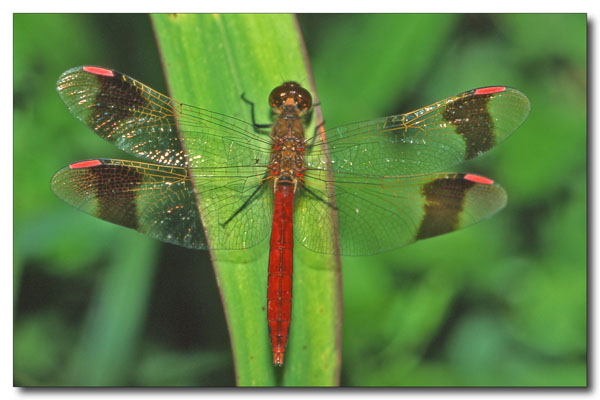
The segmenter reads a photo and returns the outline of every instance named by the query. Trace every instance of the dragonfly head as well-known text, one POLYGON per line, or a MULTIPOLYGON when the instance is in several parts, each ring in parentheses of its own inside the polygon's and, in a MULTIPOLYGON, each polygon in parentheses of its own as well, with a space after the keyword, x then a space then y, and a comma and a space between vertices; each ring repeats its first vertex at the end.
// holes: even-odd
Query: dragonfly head
POLYGON ((308 112, 312 106, 312 97, 309 92, 296 82, 288 81, 277 87, 272 91, 269 97, 269 103, 274 113, 280 114, 292 112, 301 116, 308 112))

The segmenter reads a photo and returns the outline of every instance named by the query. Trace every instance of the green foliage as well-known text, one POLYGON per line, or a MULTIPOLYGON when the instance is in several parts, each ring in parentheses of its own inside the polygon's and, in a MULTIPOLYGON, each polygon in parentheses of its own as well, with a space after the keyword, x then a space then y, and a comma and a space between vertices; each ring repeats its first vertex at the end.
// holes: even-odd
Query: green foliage
POLYGON ((514 136, 483 157, 464 164, 458 170, 477 172, 496 179, 508 191, 508 207, 491 220, 463 231, 424 241, 394 252, 375 257, 343 259, 344 295, 343 357, 342 384, 397 385, 585 385, 586 319, 586 156, 586 18, 582 15, 359 16, 337 17, 339 23, 331 27, 335 39, 318 30, 329 25, 319 18, 307 20, 318 42, 306 40, 326 121, 336 123, 407 111, 470 88, 492 85, 514 86, 528 95, 533 106, 530 117, 514 136), (355 55, 358 64, 371 63, 374 72, 364 79, 347 71, 355 64, 343 58, 355 55), (380 69, 379 59, 395 60, 404 67, 380 69), (421 34, 415 37, 402 29, 418 20, 421 34), (382 102, 380 111, 366 111, 361 105, 372 106, 371 98, 382 102), (547 26, 557 26, 556 34, 547 35, 547 26), (331 68, 333 63, 344 66, 342 74, 331 68), (386 23, 386 19, 394 19, 396 25, 386 23), (340 28, 359 25, 361 29, 340 28), (327 45, 330 39, 340 46, 327 45), (384 89, 379 82, 389 82, 384 89))
MULTIPOLYGON (((342 385, 444 386, 586 386, 586 86, 586 15, 538 14, 534 15, 303 15, 299 18, 327 127, 407 111, 474 87, 492 85, 512 85, 528 95, 532 104, 531 116, 515 135, 486 155, 458 168, 495 178, 508 191, 509 206, 491 220, 468 229, 374 257, 343 258, 342 385)), ((53 197, 48 184, 53 173, 71 161, 94 157, 127 157, 100 139, 70 115, 55 93, 55 81, 61 72, 76 65, 94 64, 117 69, 159 90, 166 91, 149 17, 133 15, 14 15, 14 260, 15 278, 14 373, 16 385, 233 385, 235 381, 225 321, 207 254, 156 243, 136 233, 78 213, 53 197)), ((245 93, 260 106, 272 87, 284 79, 299 79, 284 70, 267 70, 245 78, 245 93)), ((296 269, 295 296, 313 278, 296 269)), ((199 77, 208 58, 197 61, 199 77)), ((259 332, 243 332, 247 335, 265 335, 265 323, 259 332)), ((299 326, 295 308, 293 331, 299 326)), ((265 280, 266 260, 259 278, 265 280)), ((223 91, 233 99, 240 93, 223 91)), ((308 340, 312 333, 297 333, 308 340)))
MULTIPOLYGON (((243 251, 213 251, 212 255, 227 317, 234 355, 238 385, 266 386, 279 383, 295 386, 312 386, 335 385, 339 369, 339 347, 336 341, 339 325, 338 269, 334 257, 307 252, 299 245, 295 250, 295 284, 290 342, 285 357, 285 366, 281 382, 278 382, 272 363, 272 356, 266 321, 265 303, 267 282, 266 269, 268 262, 268 240, 257 246, 243 251)), ((262 99, 256 105, 256 116, 269 116, 268 102, 259 93, 267 93, 280 83, 272 70, 302 82, 311 82, 302 57, 300 38, 291 15, 157 15, 153 17, 172 95, 177 99, 231 115, 250 118, 248 106, 239 99, 242 92, 250 99, 262 99), (272 32, 278 32, 277 38, 272 38, 272 32)), ((233 215, 246 199, 240 197, 238 203, 225 212, 233 215)), ((323 241, 334 240, 323 235, 319 227, 315 227, 313 235, 321 235, 323 241)), ((212 230, 220 227, 207 226, 209 239, 212 230)), ((197 154, 189 153, 187 157, 192 158, 197 154)))

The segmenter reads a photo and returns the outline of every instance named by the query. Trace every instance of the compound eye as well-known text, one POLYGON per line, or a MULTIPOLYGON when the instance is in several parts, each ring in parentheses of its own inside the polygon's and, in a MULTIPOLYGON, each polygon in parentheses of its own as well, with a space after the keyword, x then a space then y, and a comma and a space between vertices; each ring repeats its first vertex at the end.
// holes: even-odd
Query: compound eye
POLYGON ((305 89, 301 87, 296 88, 295 96, 298 107, 301 111, 305 111, 309 110, 312 106, 312 97, 309 92, 305 89))
POLYGON ((307 111, 312 105, 312 98, 309 92, 297 83, 292 81, 286 82, 275 88, 271 93, 269 97, 269 104, 276 112, 288 99, 292 99, 300 111, 307 111))
POLYGON ((271 93, 269 97, 269 103, 272 108, 275 109, 279 108, 283 103, 285 99, 287 96, 287 90, 283 85, 276 87, 271 93))

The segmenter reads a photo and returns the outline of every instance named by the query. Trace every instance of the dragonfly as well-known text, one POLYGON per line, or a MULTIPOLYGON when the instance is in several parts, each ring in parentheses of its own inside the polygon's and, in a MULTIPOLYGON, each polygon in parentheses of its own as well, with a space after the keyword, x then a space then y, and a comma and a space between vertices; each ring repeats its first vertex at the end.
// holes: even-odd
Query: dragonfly
POLYGON ((484 153, 508 137, 526 120, 530 110, 530 100, 519 90, 500 85, 469 90, 408 113, 344 125, 324 132, 322 125, 311 134, 304 132, 313 108, 311 93, 296 82, 285 82, 273 90, 268 99, 274 116, 270 131, 255 122, 254 103, 250 103, 252 122, 179 102, 113 69, 85 65, 63 72, 57 83, 57 91, 71 113, 104 139, 141 160, 92 159, 75 162, 56 172, 50 183, 55 195, 82 211, 96 217, 132 229, 162 241, 194 249, 238 250, 252 248, 270 237, 267 297, 267 318, 274 365, 282 366, 291 321, 293 250, 294 243, 321 254, 367 255, 394 249, 416 241, 451 232, 489 218, 504 207, 508 198, 503 188, 489 178, 469 173, 443 172, 484 153), (337 233, 339 241, 324 241, 312 234, 316 226, 331 238, 337 233))

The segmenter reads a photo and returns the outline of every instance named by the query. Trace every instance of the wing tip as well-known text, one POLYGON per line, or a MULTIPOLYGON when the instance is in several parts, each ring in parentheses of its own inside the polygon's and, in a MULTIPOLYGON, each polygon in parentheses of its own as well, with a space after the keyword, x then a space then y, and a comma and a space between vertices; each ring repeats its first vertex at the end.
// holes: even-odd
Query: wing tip
POLYGON ((83 66, 82 69, 84 71, 92 74, 104 76, 112 77, 115 75, 113 70, 112 72, 112 70, 100 67, 92 66, 83 66))
POLYGON ((468 173, 470 174, 465 174, 463 178, 466 180, 477 183, 485 184, 489 185, 494 184, 494 180, 481 176, 468 173))
POLYGON ((479 88, 475 90, 474 95, 478 95, 491 94, 502 92, 507 90, 506 86, 492 86, 488 87, 485 87, 479 88))
POLYGON ((98 166, 103 165, 102 161, 98 159, 92 159, 94 160, 89 160, 81 161, 70 164, 69 163, 69 168, 72 169, 86 168, 98 166))

